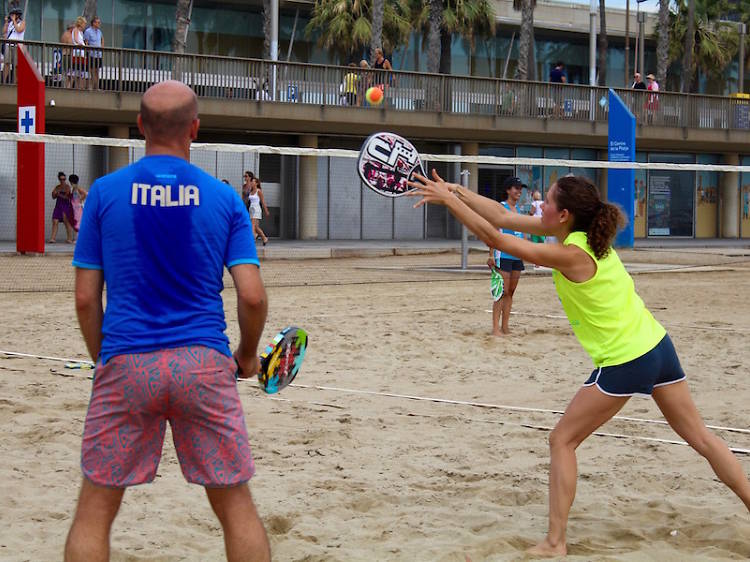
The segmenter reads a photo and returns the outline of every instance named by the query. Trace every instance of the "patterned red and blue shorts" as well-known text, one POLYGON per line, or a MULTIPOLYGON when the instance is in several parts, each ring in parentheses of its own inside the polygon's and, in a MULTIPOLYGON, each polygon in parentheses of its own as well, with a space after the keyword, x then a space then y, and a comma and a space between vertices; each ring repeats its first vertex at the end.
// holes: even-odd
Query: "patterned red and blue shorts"
POLYGON ((235 378, 236 365, 233 359, 215 350, 201 346, 191 346, 145 353, 126 354, 113 357, 103 366, 100 362, 96 367, 91 398, 84 428, 81 464, 84 476, 95 484, 111 487, 125 487, 153 481, 159 465, 167 420, 170 424, 175 447, 183 474, 187 481, 209 487, 229 487, 248 481, 254 474, 255 469, 235 378))

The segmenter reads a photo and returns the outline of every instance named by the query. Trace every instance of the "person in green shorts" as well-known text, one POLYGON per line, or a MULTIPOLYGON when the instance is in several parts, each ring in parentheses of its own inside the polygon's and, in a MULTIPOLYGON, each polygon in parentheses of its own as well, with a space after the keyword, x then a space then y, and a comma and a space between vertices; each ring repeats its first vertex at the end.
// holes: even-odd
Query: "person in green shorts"
POLYGON ((575 496, 577 475, 576 448, 590 435, 619 411, 634 393, 651 395, 670 425, 690 446, 707 459, 719 479, 731 489, 750 511, 750 483, 739 462, 722 440, 707 429, 693 401, 675 350, 666 331, 647 309, 635 290, 633 281, 611 245, 618 228, 624 224, 624 217, 618 208, 601 200, 596 186, 584 177, 567 176, 559 179, 549 190, 539 218, 510 213, 499 204, 455 184, 445 183, 433 170, 433 181, 418 175, 409 196, 423 197, 415 206, 431 203, 443 205, 489 247, 513 254, 524 260, 552 268, 556 290, 577 339, 592 358, 595 368, 588 379, 578 391, 550 435, 549 524, 546 538, 528 551, 535 556, 555 557, 567 554, 566 530, 569 513, 575 496), (554 235, 561 244, 538 244, 499 232, 498 227, 540 235, 554 235))

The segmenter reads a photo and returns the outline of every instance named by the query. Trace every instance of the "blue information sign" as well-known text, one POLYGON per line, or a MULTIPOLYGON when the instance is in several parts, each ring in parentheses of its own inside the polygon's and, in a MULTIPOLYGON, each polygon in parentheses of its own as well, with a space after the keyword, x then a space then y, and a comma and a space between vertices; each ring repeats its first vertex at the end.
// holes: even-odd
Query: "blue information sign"
MULTIPOLYGON (((610 88, 609 93, 608 149, 608 160, 612 162, 635 162, 635 141, 636 121, 634 116, 615 92, 610 88)), ((635 177, 635 169, 607 169, 608 201, 619 206, 625 211, 627 217, 627 226, 619 232, 615 240, 615 246, 632 248, 634 243, 635 195, 634 191, 635 177)))

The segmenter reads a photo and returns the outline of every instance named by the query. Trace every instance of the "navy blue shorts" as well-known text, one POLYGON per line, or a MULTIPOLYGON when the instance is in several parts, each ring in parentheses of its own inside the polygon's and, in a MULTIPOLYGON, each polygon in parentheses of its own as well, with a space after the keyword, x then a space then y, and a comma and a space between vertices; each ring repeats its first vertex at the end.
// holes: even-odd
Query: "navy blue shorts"
POLYGON ((594 370, 584 386, 596 385, 603 393, 615 396, 631 396, 635 394, 643 394, 650 395, 655 387, 663 386, 681 381, 686 378, 673 345, 669 336, 665 335, 663 339, 650 351, 640 357, 623 364, 598 368, 594 370))
POLYGON ((498 264, 498 268, 502 271, 506 272, 519 271, 524 271, 525 267, 523 261, 519 259, 515 259, 501 258, 498 264))

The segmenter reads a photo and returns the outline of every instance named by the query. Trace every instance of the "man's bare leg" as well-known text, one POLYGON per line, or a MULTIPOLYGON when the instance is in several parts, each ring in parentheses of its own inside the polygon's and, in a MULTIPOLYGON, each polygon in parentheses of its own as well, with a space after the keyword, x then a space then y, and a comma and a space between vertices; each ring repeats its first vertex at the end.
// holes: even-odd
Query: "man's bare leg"
POLYGON ((228 562, 270 562, 270 547, 264 527, 253 502, 249 488, 247 484, 240 485, 226 488, 206 488, 208 499, 222 526, 224 533, 226 553, 228 562))
POLYGON ((64 558, 65 562, 103 562, 109 560, 109 539, 111 527, 119 508, 124 492, 124 488, 109 488, 96 485, 84 478, 81 489, 75 516, 66 541, 64 558))

